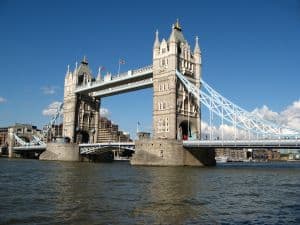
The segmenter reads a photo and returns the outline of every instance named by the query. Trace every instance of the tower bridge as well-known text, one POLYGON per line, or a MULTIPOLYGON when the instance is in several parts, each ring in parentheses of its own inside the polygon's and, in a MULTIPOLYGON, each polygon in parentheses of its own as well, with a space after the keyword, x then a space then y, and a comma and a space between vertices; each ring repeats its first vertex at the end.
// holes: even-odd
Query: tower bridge
POLYGON ((131 161, 133 165, 215 165, 213 149, 218 147, 293 148, 300 146, 299 131, 272 123, 259 118, 236 105, 221 95, 206 83, 202 78, 202 56, 197 36, 193 49, 183 35, 182 29, 178 22, 172 26, 171 34, 168 39, 159 39, 158 31, 156 31, 153 49, 153 61, 152 65, 135 69, 113 76, 109 74, 103 77, 99 76, 95 79, 92 75, 86 58, 82 60, 81 64, 72 71, 68 70, 66 74, 64 87, 63 122, 64 136, 69 137, 72 143, 78 143, 80 134, 82 143, 78 147, 83 155, 120 145, 120 143, 97 143, 99 116, 99 109, 101 105, 101 98, 146 88, 153 88, 153 137, 144 139, 136 140, 134 144, 123 143, 121 147, 135 149, 135 153, 131 161), (210 126, 212 126, 211 118, 214 113, 221 118, 222 124, 229 123, 234 126, 235 134, 233 140, 224 141, 223 132, 220 140, 214 141, 210 133, 210 140, 201 140, 201 105, 206 106, 210 112, 210 126), (247 140, 236 140, 239 129, 245 130, 249 134, 247 140), (255 142, 255 137, 265 138, 255 142), (283 141, 285 137, 292 138, 283 141))

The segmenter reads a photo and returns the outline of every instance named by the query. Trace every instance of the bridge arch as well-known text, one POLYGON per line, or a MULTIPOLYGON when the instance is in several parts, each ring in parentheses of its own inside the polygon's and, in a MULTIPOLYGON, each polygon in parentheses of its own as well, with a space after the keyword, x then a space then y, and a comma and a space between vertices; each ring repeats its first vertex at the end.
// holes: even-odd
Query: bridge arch
POLYGON ((178 139, 181 140, 196 139, 197 137, 197 128, 196 124, 191 121, 186 120, 181 120, 177 129, 178 131, 178 139))
POLYGON ((89 133, 87 131, 83 130, 78 130, 80 131, 77 131, 76 139, 78 143, 89 143, 90 137, 89 133))

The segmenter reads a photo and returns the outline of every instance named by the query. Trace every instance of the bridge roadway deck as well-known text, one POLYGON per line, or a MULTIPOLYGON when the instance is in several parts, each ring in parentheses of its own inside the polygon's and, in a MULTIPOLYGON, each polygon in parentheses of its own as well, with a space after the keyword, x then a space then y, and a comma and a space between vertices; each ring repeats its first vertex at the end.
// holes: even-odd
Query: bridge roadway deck
MULTIPOLYGON (((186 148, 195 148, 199 149, 204 148, 245 148, 260 149, 264 148, 279 149, 300 149, 300 139, 282 139, 280 140, 211 140, 213 141, 207 140, 191 140, 183 141, 183 146, 186 148)), ((103 149, 124 148, 122 149, 134 150, 135 146, 135 142, 109 142, 105 143, 87 143, 79 144, 80 149, 90 152, 92 150, 103 149)), ((12 147, 14 151, 20 151, 45 150, 47 145, 34 145, 32 146, 29 145, 25 146, 12 147)))
POLYGON ((281 139, 279 140, 211 140, 193 140, 183 141, 183 146, 187 148, 197 148, 201 149, 202 148, 242 148, 261 149, 265 148, 276 149, 300 149, 300 139, 281 139))

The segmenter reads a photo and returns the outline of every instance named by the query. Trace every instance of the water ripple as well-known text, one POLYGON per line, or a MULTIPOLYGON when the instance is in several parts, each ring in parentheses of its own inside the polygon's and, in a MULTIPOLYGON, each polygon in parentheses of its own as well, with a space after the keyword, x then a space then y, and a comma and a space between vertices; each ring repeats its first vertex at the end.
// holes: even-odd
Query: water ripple
POLYGON ((98 164, 90 163, 44 162, 29 160, 16 160, 0 159, 0 183, 4 184, 0 190, 0 224, 124 224, 249 224, 300 224, 300 206, 299 202, 300 172, 300 164, 279 163, 247 164, 230 164, 209 168, 171 167, 132 167, 125 163, 98 164))

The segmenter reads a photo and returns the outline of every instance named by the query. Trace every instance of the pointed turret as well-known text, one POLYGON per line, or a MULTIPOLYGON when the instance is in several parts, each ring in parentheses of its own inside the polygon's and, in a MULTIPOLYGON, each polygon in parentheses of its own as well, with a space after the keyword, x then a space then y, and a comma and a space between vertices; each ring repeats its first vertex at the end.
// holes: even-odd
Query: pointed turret
POLYGON ((70 65, 68 63, 67 68, 67 72, 65 73, 69 74, 70 72, 70 65))
POLYGON ((186 41, 182 33, 182 29, 179 23, 178 18, 176 22, 176 23, 172 25, 172 30, 171 34, 169 38, 169 42, 171 43, 173 42, 180 43, 178 42, 185 43, 186 43, 186 41))
POLYGON ((176 42, 175 33, 175 26, 176 25, 172 24, 172 30, 171 34, 169 38, 169 42, 172 43, 172 42, 176 42))
POLYGON ((199 45, 198 36, 196 36, 195 41, 194 55, 195 54, 201 54, 201 51, 199 45))
POLYGON ((87 57, 85 56, 84 56, 82 61, 80 62, 83 64, 88 65, 87 57))
POLYGON ((158 30, 156 30, 155 35, 154 49, 158 49, 160 47, 159 34, 158 30))
POLYGON ((75 64, 75 68, 73 72, 73 74, 76 74, 78 67, 78 62, 76 60, 75 64))
POLYGON ((180 23, 179 25, 179 20, 178 17, 174 26, 174 28, 180 31, 182 31, 181 28, 180 23))
POLYGON ((101 68, 103 67, 99 66, 98 71, 97 78, 96 79, 97 81, 101 81, 101 68))
POLYGON ((155 35, 155 39, 153 47, 153 58, 155 58, 159 55, 160 49, 160 43, 159 39, 158 30, 156 30, 155 35))

